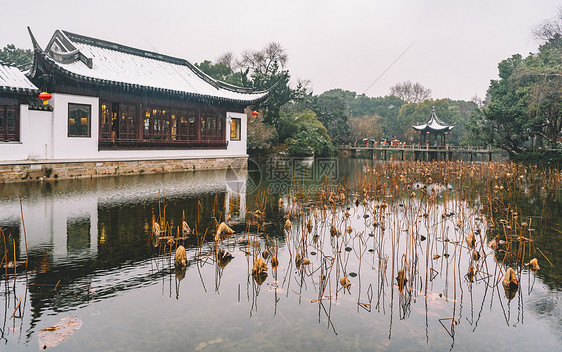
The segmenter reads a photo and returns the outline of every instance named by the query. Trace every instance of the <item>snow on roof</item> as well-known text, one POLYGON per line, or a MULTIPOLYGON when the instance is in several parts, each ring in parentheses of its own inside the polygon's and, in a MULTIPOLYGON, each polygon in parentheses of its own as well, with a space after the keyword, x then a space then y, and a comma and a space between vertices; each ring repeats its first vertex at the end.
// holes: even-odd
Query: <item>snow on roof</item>
POLYGON ((259 92, 255 93, 248 89, 231 86, 225 83, 217 81, 209 77, 185 60, 120 45, 67 32, 57 31, 46 49, 47 53, 59 67, 73 74, 97 80, 115 82, 144 87, 219 98, 241 102, 249 103, 260 100, 266 96, 268 92, 259 92))
POLYGON ((0 61, 0 90, 17 92, 18 91, 37 91, 38 89, 18 68, 13 65, 7 64, 0 61))
POLYGON ((432 113, 429 120, 424 124, 419 125, 415 125, 412 127, 416 130, 426 130, 444 131, 452 129, 455 126, 448 125, 441 121, 437 116, 435 112, 435 108, 433 106, 432 111, 432 113))

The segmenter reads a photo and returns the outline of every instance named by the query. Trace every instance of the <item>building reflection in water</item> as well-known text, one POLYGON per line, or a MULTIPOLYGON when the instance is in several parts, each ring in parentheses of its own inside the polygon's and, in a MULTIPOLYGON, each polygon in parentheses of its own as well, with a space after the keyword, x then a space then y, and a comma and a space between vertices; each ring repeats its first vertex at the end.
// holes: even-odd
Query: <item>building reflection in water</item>
MULTIPOLYGON (((244 223, 246 210, 245 178, 247 174, 245 170, 236 170, 234 179, 223 170, 194 172, 61 181, 48 183, 0 185, 0 227, 6 234, 9 257, 14 258, 14 241, 17 261, 25 261, 26 251, 23 228, 25 222, 26 238, 29 255, 28 284, 34 320, 41 316, 41 311, 51 306, 56 309, 79 304, 88 293, 87 287, 111 271, 127 266, 146 265, 146 259, 159 254, 148 247, 152 217, 164 216, 171 229, 180 228, 184 217, 191 228, 202 234, 215 232, 215 220, 222 221, 228 217, 234 223, 244 223), (80 287, 79 291, 67 290, 67 294, 57 296, 53 289, 43 289, 47 286, 59 282, 60 287, 80 287), (21 222, 20 197, 21 201, 25 221, 21 222)), ((106 294, 150 284, 150 277, 128 277, 121 282, 114 282, 106 294)), ((189 247, 197 245, 194 235, 184 245, 189 247)), ((105 293, 101 290, 95 293, 98 297, 105 293)), ((3 242, 0 249, 4 253, 3 242)))

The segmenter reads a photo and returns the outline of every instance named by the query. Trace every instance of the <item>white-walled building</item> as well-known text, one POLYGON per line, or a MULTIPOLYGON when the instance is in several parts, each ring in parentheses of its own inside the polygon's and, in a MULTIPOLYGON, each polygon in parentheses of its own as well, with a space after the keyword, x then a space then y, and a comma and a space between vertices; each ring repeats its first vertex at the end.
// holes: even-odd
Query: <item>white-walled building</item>
MULTIPOLYGON (((34 59, 30 70, 25 76, 14 67, 0 64, 0 112, 16 109, 19 113, 3 118, 4 127, 0 125, 0 175, 0 181, 59 177, 64 178, 128 173, 157 172, 190 169, 225 168, 229 165, 244 165, 247 160, 246 144, 247 122, 246 107, 265 100, 267 92, 253 92, 246 88, 236 87, 213 79, 185 60, 62 31, 56 31, 43 51, 31 34, 34 47, 34 59), (40 90, 52 93, 48 110, 30 110, 30 106, 21 96, 31 100, 40 90), (19 88, 19 100, 6 93, 19 88)), ((42 109, 36 97, 31 108, 42 109)))

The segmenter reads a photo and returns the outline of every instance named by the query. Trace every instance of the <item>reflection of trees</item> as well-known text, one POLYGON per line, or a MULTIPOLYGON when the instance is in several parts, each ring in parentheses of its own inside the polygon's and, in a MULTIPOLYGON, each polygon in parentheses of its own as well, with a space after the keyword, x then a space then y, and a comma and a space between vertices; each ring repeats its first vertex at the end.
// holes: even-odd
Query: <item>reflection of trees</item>
MULTIPOLYGON (((558 224, 562 223, 562 204, 561 200, 554 198, 534 183, 529 188, 525 188, 526 193, 522 191, 508 192, 498 192, 500 197, 495 199, 490 207, 486 207, 486 212, 491 217, 487 221, 497 225, 487 231, 488 242, 497 235, 503 241, 510 235, 515 236, 513 246, 518 246, 517 236, 520 232, 524 237, 533 239, 525 244, 526 251, 525 263, 534 257, 538 258, 541 268, 536 273, 552 290, 559 290, 562 286, 562 273, 556 269, 562 266, 562 233, 558 228, 558 224), (529 225, 521 230, 521 222, 525 222, 529 225), (529 255, 529 246, 532 248, 529 255), (513 220, 517 215, 518 219, 513 220), (513 223, 518 224, 513 227, 513 223), (543 253, 548 259, 544 258, 543 253)), ((505 247, 496 252, 496 257, 499 262, 515 263, 519 260, 516 256, 506 257, 505 247)), ((504 189, 509 186, 505 184, 504 189)))
MULTIPOLYGON (((9 262, 13 262, 15 257, 15 261, 21 260, 20 245, 21 240, 20 237, 20 224, 19 220, 15 220, 7 223, 0 224, 0 256, 4 259, 1 261, 3 266, 4 265, 9 262)), ((24 256, 23 260, 25 260, 25 252, 24 256)), ((1 270, 0 272, 0 273, 5 270, 1 270)))

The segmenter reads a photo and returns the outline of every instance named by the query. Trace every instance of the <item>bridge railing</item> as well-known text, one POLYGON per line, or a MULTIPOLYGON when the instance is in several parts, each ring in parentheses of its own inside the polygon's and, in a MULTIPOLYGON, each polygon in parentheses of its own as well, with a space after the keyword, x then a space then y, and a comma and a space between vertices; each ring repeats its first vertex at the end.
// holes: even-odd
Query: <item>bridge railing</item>
POLYGON ((421 151, 425 150, 430 151, 450 151, 483 153, 492 152, 497 152, 497 150, 493 150, 490 146, 485 148, 476 146, 462 146, 452 145, 448 144, 443 146, 441 145, 436 146, 428 145, 410 144, 388 145, 360 145, 362 144, 355 145, 350 145, 342 145, 338 146, 338 149, 345 149, 368 150, 390 150, 394 149, 399 150, 413 150, 421 151))

